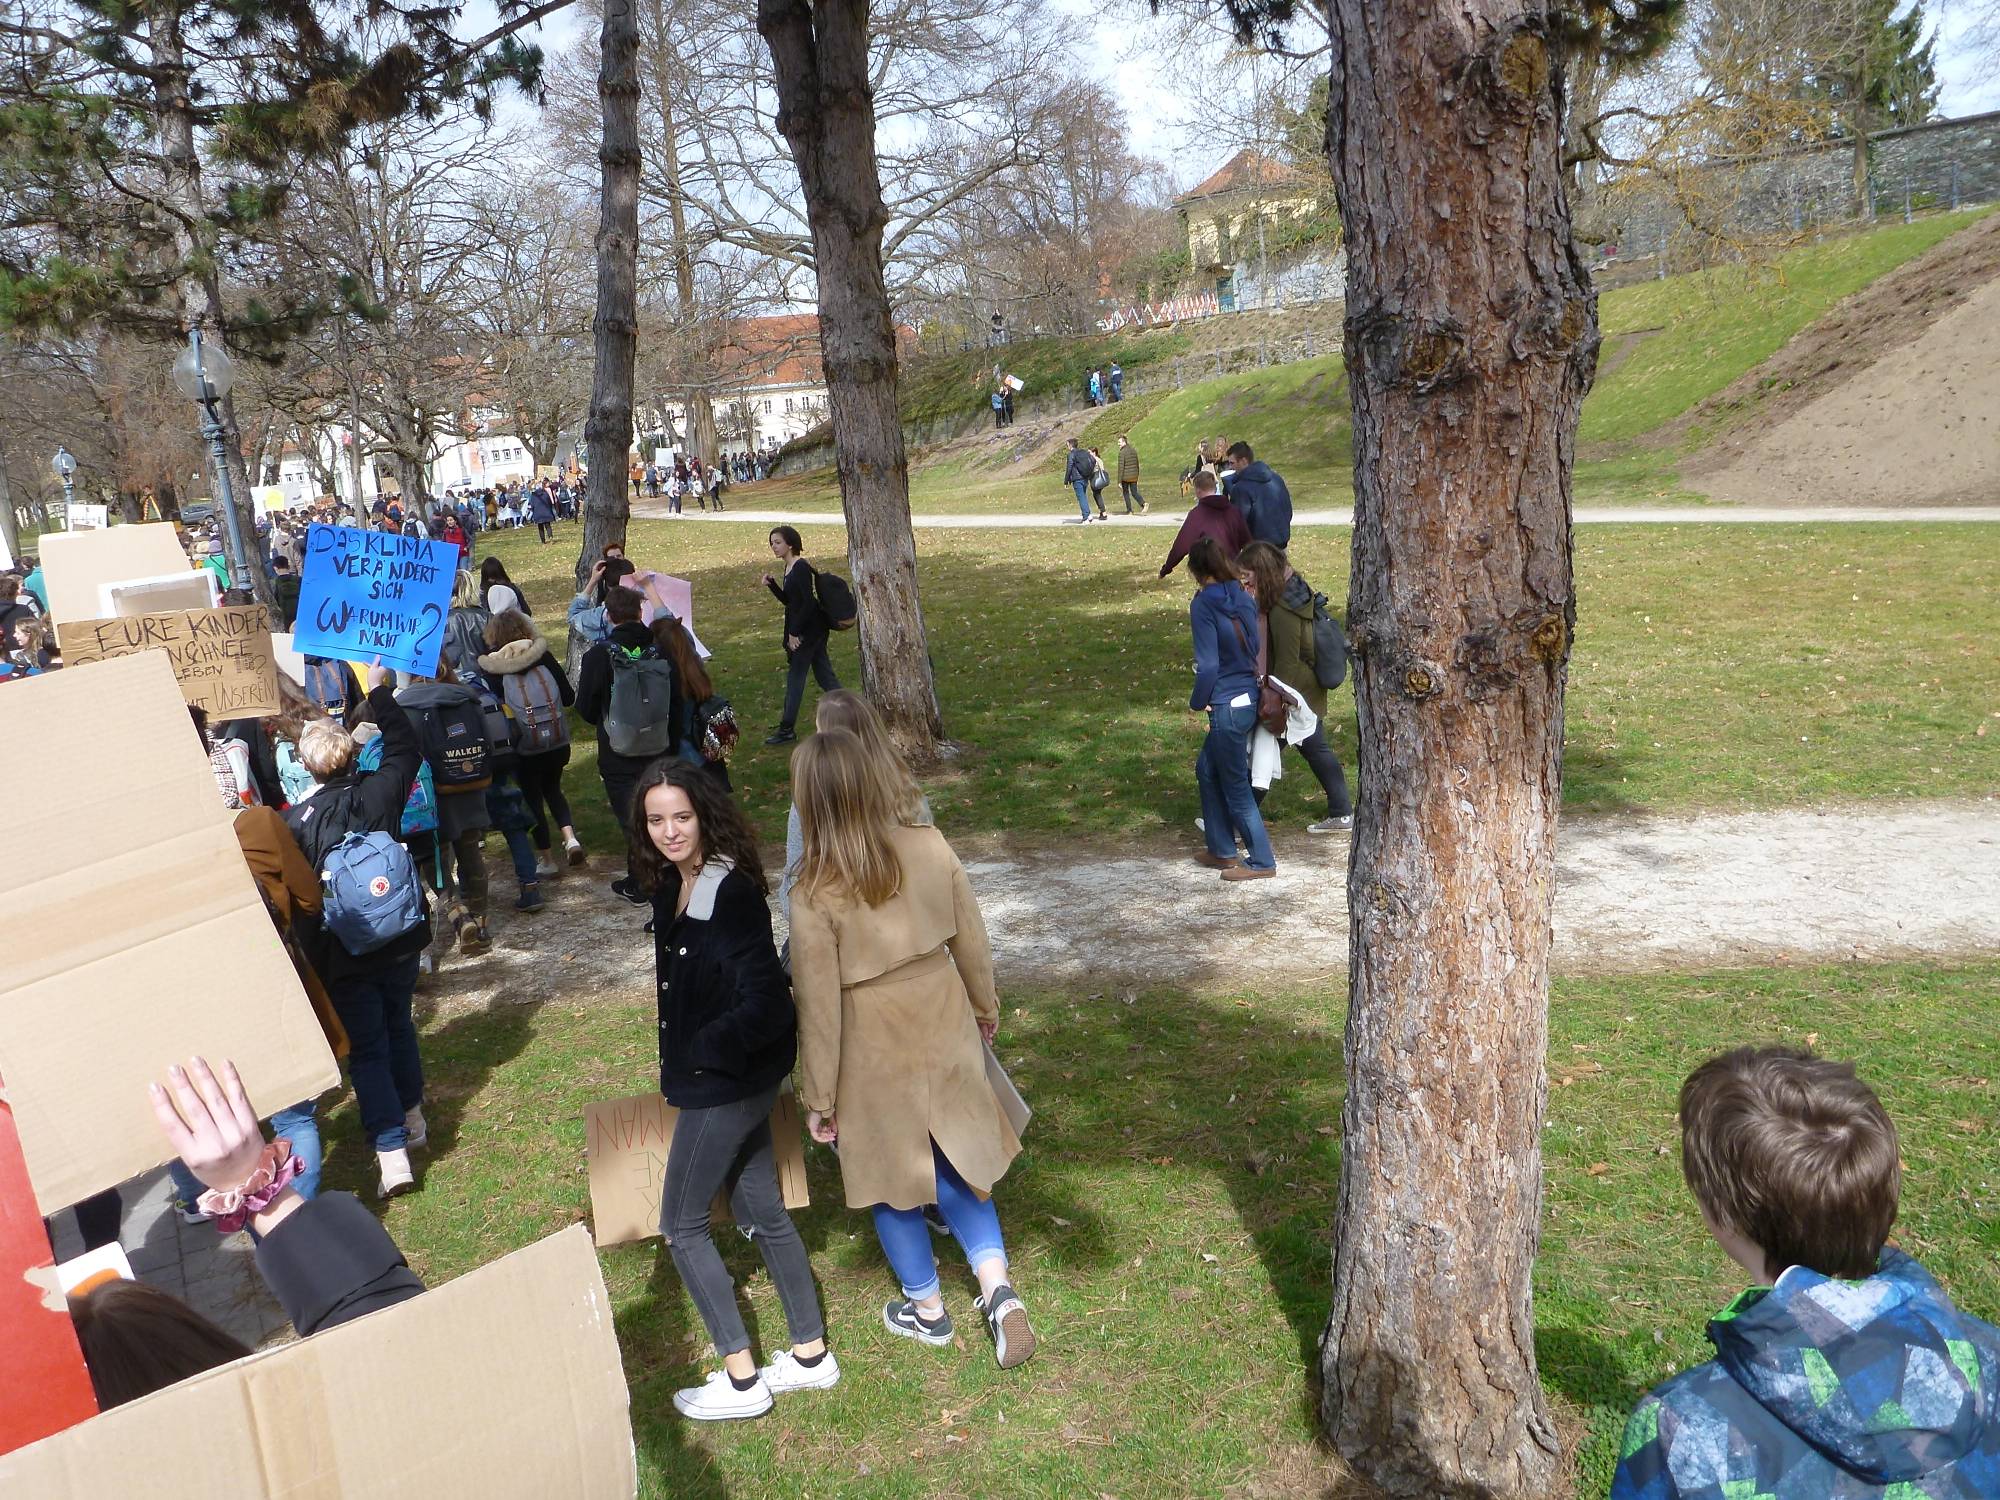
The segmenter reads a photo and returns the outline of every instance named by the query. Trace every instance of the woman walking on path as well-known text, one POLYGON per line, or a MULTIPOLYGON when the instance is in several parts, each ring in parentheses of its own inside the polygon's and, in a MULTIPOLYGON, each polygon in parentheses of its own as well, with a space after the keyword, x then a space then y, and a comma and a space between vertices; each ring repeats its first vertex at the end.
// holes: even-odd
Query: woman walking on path
POLYGON ((1196 764, 1206 850, 1194 857, 1197 864, 1220 871, 1225 882, 1274 877, 1275 859, 1249 781, 1249 738, 1256 725, 1259 690, 1256 641, 1260 623, 1257 607, 1238 580, 1237 570, 1212 537, 1202 537, 1187 556, 1198 589, 1190 607, 1196 673, 1189 711, 1207 715, 1208 730, 1196 764), (1250 852, 1240 866, 1235 857, 1235 839, 1240 838, 1250 852))
POLYGON ((545 639, 526 615, 512 609, 495 616, 486 628, 487 652, 479 657, 479 668, 496 687, 516 722, 519 743, 515 779, 535 824, 530 835, 539 854, 538 879, 561 874, 551 858, 554 830, 560 830, 567 865, 580 868, 587 858, 573 826, 573 816, 561 783, 572 754, 566 709, 576 701, 573 687, 545 639))
POLYGON ((829 729, 808 738, 792 756, 793 798, 800 816, 804 848, 792 897, 791 961, 799 1015, 801 1096, 814 1140, 837 1145, 847 1206, 872 1210, 879 1239, 904 1294, 884 1307, 884 1324, 897 1335, 940 1347, 954 1340, 922 1209, 936 1202, 981 1285, 975 1307, 988 1322, 1000 1367, 1013 1368, 1031 1357, 1036 1344, 1025 1307, 1013 1288, 992 1190, 1021 1147, 987 1077, 985 1048, 996 1032, 999 1009, 986 930, 962 865, 935 828, 905 826, 891 779, 851 732, 829 729))
POLYGON ((1254 540, 1238 555, 1244 582, 1264 622, 1260 666, 1263 672, 1297 692, 1316 718, 1312 735, 1295 744, 1324 791, 1328 803, 1325 819, 1307 825, 1309 833, 1328 833, 1352 828, 1352 808, 1343 769, 1323 733, 1327 691, 1318 681, 1313 668, 1313 593, 1308 583, 1291 569, 1283 552, 1271 543, 1254 540))
POLYGON ((672 757, 653 762, 639 782, 630 852, 638 880, 651 897, 654 920, 661 1093, 679 1111, 661 1190, 661 1232, 724 1367, 701 1385, 676 1392, 675 1409, 696 1421, 757 1417, 771 1409, 774 1395, 835 1386, 841 1372, 826 1342, 809 1256, 783 1204, 774 1162, 770 1113, 796 1058, 796 1015, 788 983, 777 959, 756 838, 727 792, 701 769, 672 757), (752 1232, 783 1306, 793 1344, 761 1370, 755 1364, 731 1279, 710 1234, 710 1205, 725 1188, 737 1223, 752 1232))
POLYGON ((806 677, 809 671, 823 693, 841 687, 828 653, 829 626, 817 602, 814 569, 802 559, 803 542, 799 532, 790 525, 779 525, 769 533, 770 550, 783 566, 782 581, 767 571, 763 583, 784 606, 784 644, 787 655, 787 684, 782 716, 776 731, 764 741, 771 747, 796 740, 795 723, 802 701, 806 677))

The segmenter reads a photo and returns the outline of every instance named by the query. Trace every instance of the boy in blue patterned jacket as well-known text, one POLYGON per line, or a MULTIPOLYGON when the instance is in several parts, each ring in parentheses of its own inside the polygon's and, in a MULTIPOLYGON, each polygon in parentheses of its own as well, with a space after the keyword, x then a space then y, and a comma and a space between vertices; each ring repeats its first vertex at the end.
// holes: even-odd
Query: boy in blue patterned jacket
POLYGON ((1935 1281, 1911 1257, 1884 1245, 1897 1211, 1900 1176, 1898 1133, 1877 1098, 1848 1065, 1774 1048, 1741 1049, 1710 1060, 1687 1078, 1679 1095, 1684 1173, 1712 1236, 1755 1282, 1708 1325, 1718 1356, 1669 1380, 1640 1401, 1627 1427, 1611 1500, 1963 1500, 2000 1496, 2000 1331, 1956 1309, 1935 1281))

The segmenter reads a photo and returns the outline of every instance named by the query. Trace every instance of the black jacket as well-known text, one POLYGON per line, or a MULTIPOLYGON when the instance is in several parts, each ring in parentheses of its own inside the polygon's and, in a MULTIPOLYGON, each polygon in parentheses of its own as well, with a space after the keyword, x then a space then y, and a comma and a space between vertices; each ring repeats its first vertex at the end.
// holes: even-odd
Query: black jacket
POLYGON ((1096 465, 1093 455, 1085 448, 1080 446, 1069 450, 1065 465, 1064 484, 1074 484, 1078 479, 1088 484, 1094 476, 1096 465))
POLYGON ((669 865, 654 900, 661 1093, 676 1108, 702 1108, 735 1102, 769 1089, 791 1072, 796 1056, 796 1016, 789 981, 777 957, 768 903, 749 878, 736 872, 726 860, 714 859, 699 873, 685 913, 675 916, 682 881, 678 870, 669 865))
POLYGON ((801 560, 792 565, 781 581, 767 581, 767 588, 784 604, 784 636, 800 638, 801 650, 809 653, 829 635, 828 623, 818 604, 815 586, 816 571, 809 564, 801 560))
MULTIPOLYGON (((386 682, 369 693, 367 701, 381 733, 383 750, 378 770, 355 773, 321 786, 309 799, 288 809, 286 823, 316 875, 322 871, 327 858, 348 833, 382 831, 400 837, 402 811, 423 760, 415 728, 386 682)), ((368 954, 355 957, 329 934, 320 933, 309 954, 317 973, 329 984, 345 976, 385 972, 422 951, 432 939, 428 912, 409 933, 368 954)))
MULTIPOLYGON (((609 706, 613 679, 609 651, 614 648, 641 649, 658 656, 650 629, 641 622, 615 625, 607 641, 591 646, 582 657, 575 689, 574 708, 584 721, 596 727, 600 772, 609 771, 611 775, 636 775, 656 757, 625 757, 611 750, 603 725, 609 706)), ((679 727, 683 721, 682 689, 677 671, 669 703, 670 722, 674 727, 674 736, 663 755, 672 756, 679 746, 679 727)))
POLYGON ((1228 477, 1225 487, 1229 499, 1242 513, 1253 539, 1265 541, 1283 549, 1289 545, 1293 508, 1289 491, 1281 477, 1261 460, 1251 463, 1243 470, 1228 477))
POLYGON ((330 1192, 301 1204, 255 1245, 258 1270, 299 1334, 305 1337, 415 1296, 426 1290, 378 1219, 350 1193, 330 1192))

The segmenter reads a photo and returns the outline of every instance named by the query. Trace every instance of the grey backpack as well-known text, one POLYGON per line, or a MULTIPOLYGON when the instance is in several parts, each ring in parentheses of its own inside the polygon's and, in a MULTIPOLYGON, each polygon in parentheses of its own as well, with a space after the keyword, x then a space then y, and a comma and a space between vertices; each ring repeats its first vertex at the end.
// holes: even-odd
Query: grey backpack
POLYGON ((523 754, 539 754, 569 745, 570 739, 568 722, 552 675, 545 666, 537 665, 524 672, 506 675, 501 679, 506 706, 518 727, 518 751, 523 754))
POLYGON ((607 643, 612 676, 611 693, 603 727, 610 750, 623 757, 646 758, 662 755, 673 741, 674 729, 671 714, 674 680, 673 664, 649 650, 639 654, 607 643))

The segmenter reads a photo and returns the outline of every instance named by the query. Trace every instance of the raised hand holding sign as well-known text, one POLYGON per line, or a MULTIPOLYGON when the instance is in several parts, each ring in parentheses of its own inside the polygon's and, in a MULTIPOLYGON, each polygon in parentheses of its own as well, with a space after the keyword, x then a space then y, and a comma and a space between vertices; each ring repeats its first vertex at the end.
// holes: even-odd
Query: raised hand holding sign
POLYGON ((301 654, 361 662, 378 659, 385 666, 426 678, 436 671, 458 560, 457 546, 398 534, 316 524, 308 529, 293 646, 301 654))

